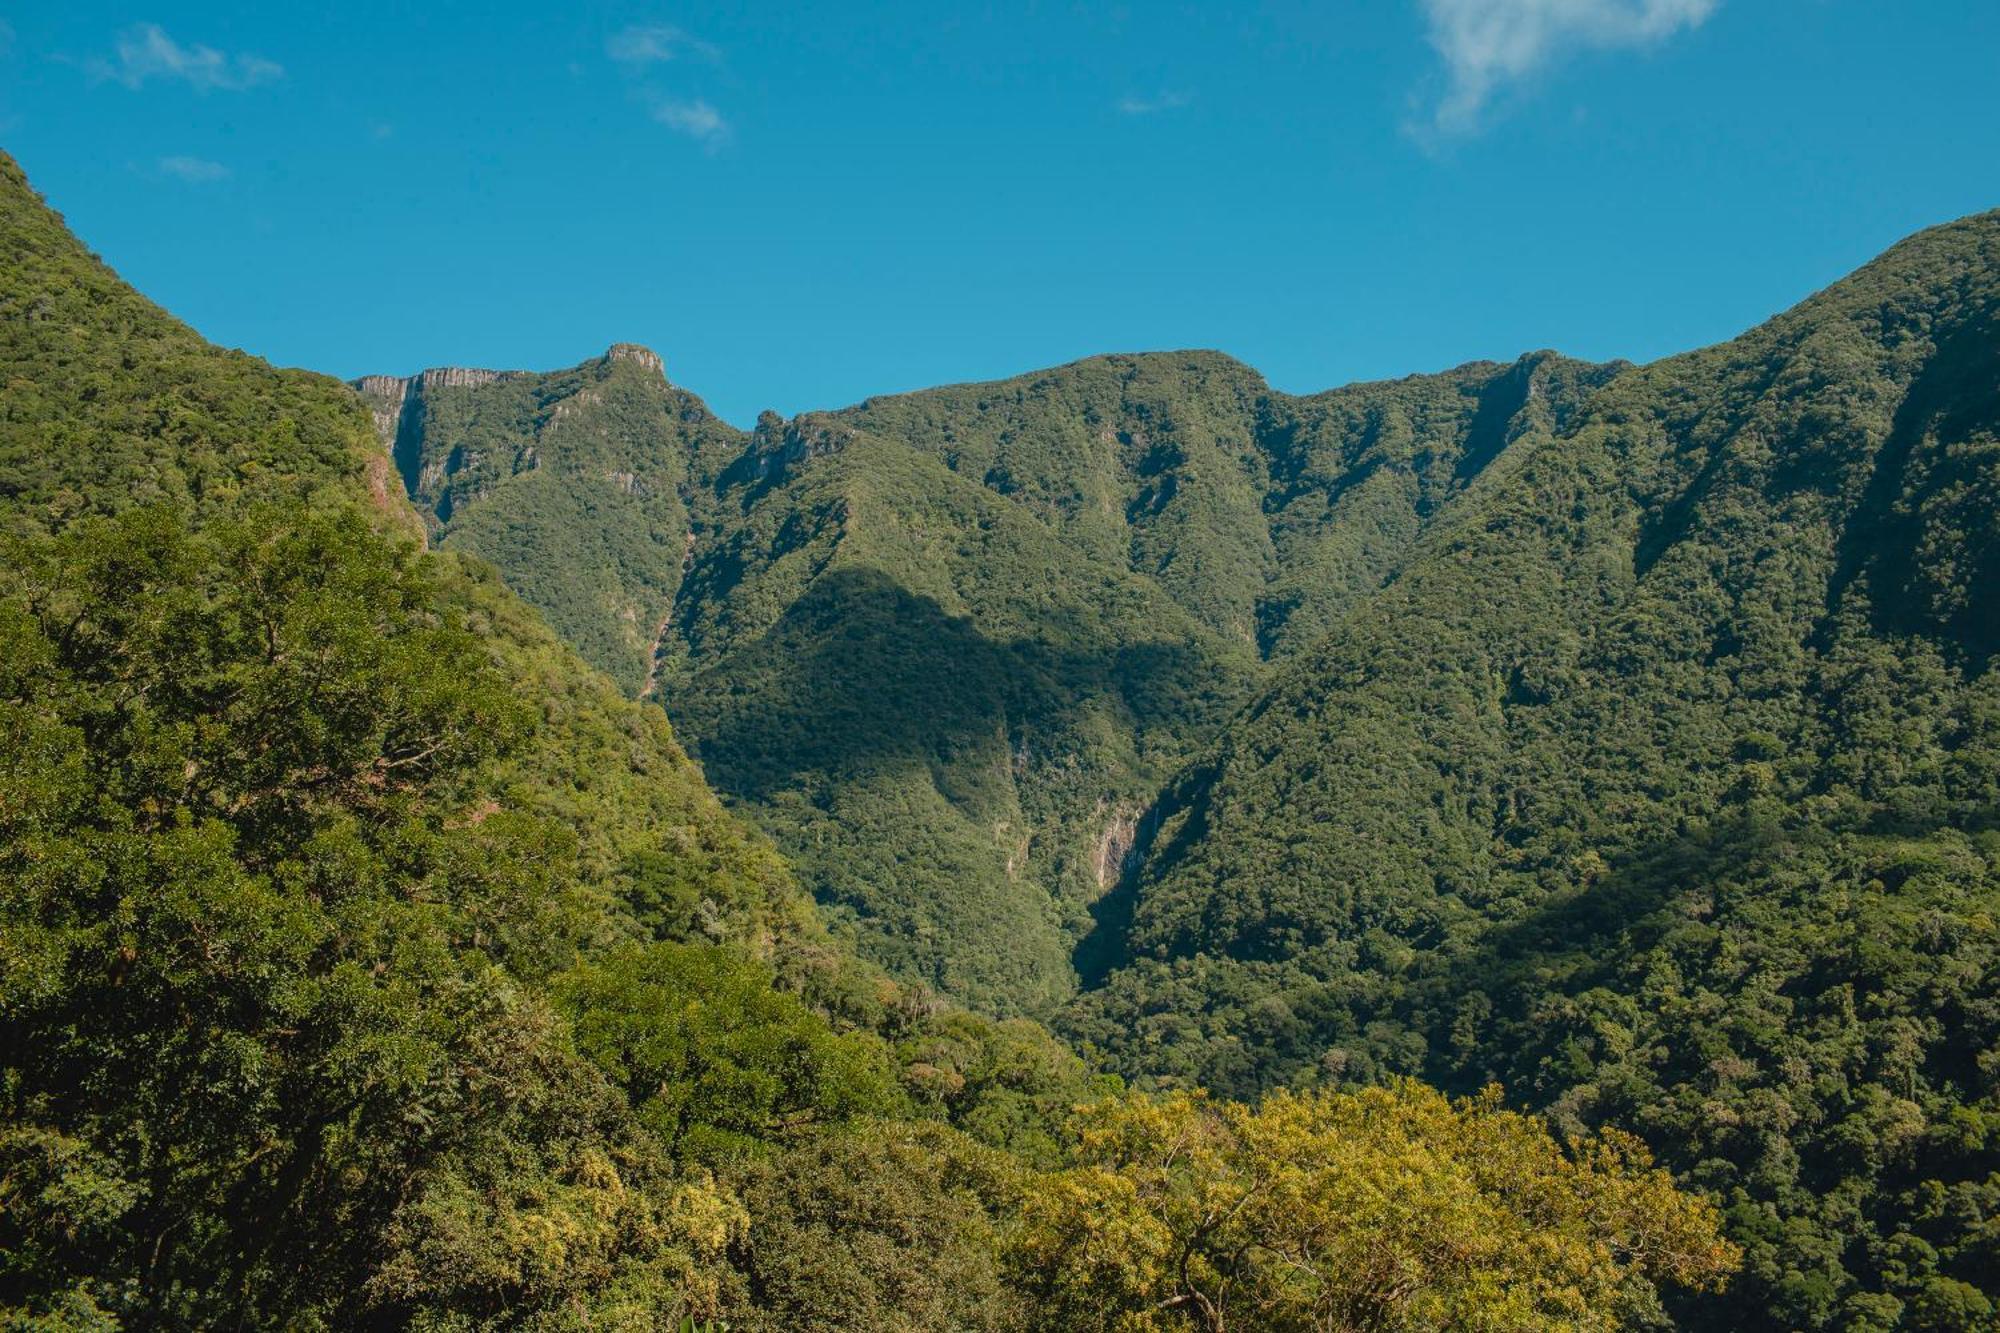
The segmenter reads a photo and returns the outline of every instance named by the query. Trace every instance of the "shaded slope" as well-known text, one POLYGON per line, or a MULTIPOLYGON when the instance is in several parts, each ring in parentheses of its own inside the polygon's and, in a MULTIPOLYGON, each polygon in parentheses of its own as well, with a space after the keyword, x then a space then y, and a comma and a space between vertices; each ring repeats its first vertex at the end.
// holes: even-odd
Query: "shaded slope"
MULTIPOLYGON (((1014 1171, 1052 1157, 1065 1108, 1097 1089, 1078 1061, 1034 1025, 989 1023, 890 980, 836 950, 768 845, 722 811, 657 708, 633 702, 561 643, 483 560, 420 551, 361 403, 338 383, 218 350, 135 295, 82 249, 0 154, 0 365, 6 366, 6 491, 0 502, 0 1262, 0 1323, 41 1328, 678 1326, 683 1317, 761 1319, 746 1271, 778 1266, 751 1243, 737 1186, 747 1163, 866 1116, 942 1120, 917 1130, 935 1150, 1014 1171)), ((956 1294, 998 1327, 997 1231, 983 1209, 952 1243, 985 1280, 956 1294)), ((903 1317, 899 1263, 872 1280, 890 1317, 903 1317)), ((870 1225, 842 1220, 820 1242, 870 1246, 870 1225)))
POLYGON ((1253 665, 1246 653, 1194 621, 1144 580, 1078 563, 1054 534, 1000 499, 902 447, 860 437, 748 485, 776 485, 751 503, 740 538, 694 562, 690 586, 727 586, 728 616, 696 621, 686 684, 668 689, 717 787, 750 802, 826 903, 852 915, 865 950, 886 963, 988 1005, 1044 1005, 1068 991, 1066 954, 1088 903, 1105 887, 1100 846, 1182 758, 1186 731, 1218 722, 1253 665))
POLYGON ((1990 1131, 1997 1071, 1965 1056, 1991 1043, 1999 1001, 2000 681, 1991 670, 2000 432, 1992 369, 2000 338, 2000 215, 1985 215, 1914 237, 1847 280, 1736 341, 1624 374, 1586 400, 1567 429, 1532 432, 1420 540, 1403 574, 1282 671, 1236 729, 1170 786, 1099 946, 1122 965, 1072 1010, 1068 1031, 1107 1047, 1125 1068, 1233 1089, 1420 1071, 1465 1089, 1497 1076, 1527 1101, 1642 1132, 1674 1167, 1727 1201, 1752 1265, 1732 1304, 1685 1313, 1706 1326, 1884 1327, 1899 1317, 1974 1328, 1992 1298, 1990 1131))
POLYGON ((587 659, 635 695, 646 689, 662 623, 677 593, 691 533, 684 497, 693 469, 705 450, 736 449, 740 437, 690 396, 666 383, 658 356, 643 348, 621 343, 597 359, 567 371, 537 374, 443 368, 404 379, 373 375, 357 382, 408 491, 439 545, 491 560, 514 589, 587 659))
POLYGON ((1036 1007, 1074 985, 1066 955, 1090 925, 1087 910, 1119 875, 1142 807, 1281 657, 1392 577, 1423 528, 1536 424, 1564 421, 1578 398, 1618 372, 1542 355, 1299 399, 1273 393, 1246 367, 1210 352, 1099 358, 1003 382, 926 391, 787 422, 768 414, 748 436, 734 436, 678 390, 635 382, 619 415, 591 396, 592 366, 547 376, 436 371, 412 381, 364 381, 444 545, 485 553, 580 646, 613 642, 627 688, 641 676, 630 647, 669 587, 653 668, 660 688, 719 785, 776 834, 821 901, 851 916, 870 955, 977 1003, 1036 1007), (600 513, 606 476, 635 477, 660 512, 655 536, 640 539, 600 513), (555 421, 590 425, 588 467, 558 466, 543 443, 555 421))

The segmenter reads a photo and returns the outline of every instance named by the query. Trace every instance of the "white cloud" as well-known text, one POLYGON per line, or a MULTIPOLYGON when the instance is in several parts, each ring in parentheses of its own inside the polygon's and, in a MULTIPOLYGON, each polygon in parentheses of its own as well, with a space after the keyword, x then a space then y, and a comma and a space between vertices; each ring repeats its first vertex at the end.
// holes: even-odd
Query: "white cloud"
POLYGON ((230 169, 221 163, 189 156, 170 156, 159 159, 157 168, 163 175, 191 184, 204 184, 217 182, 228 178, 231 174, 230 169))
POLYGON ((99 78, 115 81, 136 91, 151 80, 180 80, 201 91, 218 90, 239 91, 280 79, 284 72, 280 64, 258 55, 246 53, 229 55, 204 45, 181 46, 157 24, 144 23, 125 30, 116 40, 113 58, 92 60, 88 67, 99 78))
POLYGON ((1449 85, 1433 111, 1434 130, 1448 135, 1476 130, 1483 112, 1498 92, 1574 52, 1645 46, 1700 25, 1712 14, 1719 0, 1421 0, 1428 21, 1430 42, 1444 60, 1449 85))
POLYGON ((1189 104, 1190 99, 1187 94, 1175 92, 1163 92, 1150 97, 1128 96, 1120 99, 1116 105, 1121 113, 1130 116, 1142 116, 1182 108, 1189 104))
POLYGON ((732 138, 732 128, 723 114, 705 98, 672 96, 651 79, 652 66, 691 57, 716 66, 722 62, 720 49, 670 24, 653 23, 629 25, 607 41, 605 49, 608 57, 621 66, 628 77, 635 95, 650 108, 651 119, 715 152, 732 138))
POLYGON ((606 52, 615 61, 633 67, 668 62, 688 54, 713 64, 720 59, 720 51, 715 47, 670 24, 629 25, 607 41, 606 52))
POLYGON ((666 99, 655 103, 652 114, 656 121, 713 149, 725 143, 730 135, 730 126, 718 110, 706 101, 698 98, 686 101, 666 99))

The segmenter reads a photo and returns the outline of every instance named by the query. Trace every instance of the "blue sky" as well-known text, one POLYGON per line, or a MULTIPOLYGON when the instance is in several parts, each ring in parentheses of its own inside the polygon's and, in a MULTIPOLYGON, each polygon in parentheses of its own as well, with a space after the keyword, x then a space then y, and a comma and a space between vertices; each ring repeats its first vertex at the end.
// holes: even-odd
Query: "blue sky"
POLYGON ((631 339, 662 351, 670 374, 736 422, 935 383, 997 377, 1104 351, 1216 346, 1297 392, 1554 346, 1578 356, 1649 358, 1726 337, 1807 295, 1914 229, 2000 204, 1999 4, 1984 0, 1398 0, 1261 4, 528 4, 0 3, 0 139, 89 244, 145 291, 216 341, 345 376, 445 364, 555 368, 631 339))

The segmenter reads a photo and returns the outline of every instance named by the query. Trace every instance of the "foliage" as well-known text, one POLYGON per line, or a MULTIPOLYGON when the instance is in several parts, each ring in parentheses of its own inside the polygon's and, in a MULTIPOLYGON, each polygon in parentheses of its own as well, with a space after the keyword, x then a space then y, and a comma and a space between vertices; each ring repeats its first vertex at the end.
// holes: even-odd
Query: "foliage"
POLYGON ((555 981, 554 994, 573 1017, 578 1044, 630 1097, 640 1121, 675 1155, 718 1163, 815 1124, 899 1110, 883 1046, 861 1034, 836 1034, 798 998, 773 989, 773 975, 712 947, 662 943, 618 952, 555 981))
POLYGON ((1563 429, 1517 439, 1510 471, 1433 525, 1398 578, 1292 663, 1208 757, 1184 771, 1158 804, 1117 924, 1122 965, 1062 1023, 1125 1069, 1245 1096, 1280 1082, 1357 1083, 1408 1072, 1465 1092, 1491 1079, 1570 1122, 1614 1124, 1643 1135, 1663 1161, 1722 1201, 1750 1263, 1731 1300, 1676 1309, 1685 1324, 1874 1328, 1934 1307, 1975 1328, 1984 1317, 1954 1283, 1991 1302, 1991 1163, 1954 1146, 1989 1113, 2000 1072, 1968 1057, 1990 1034, 2000 973, 1990 839, 2000 782, 1990 567, 2000 512, 1973 502, 2000 473, 2000 409, 1992 393, 2000 287, 2000 217, 1988 215, 1923 234, 1805 305, 1732 343, 1628 372, 1597 390, 1563 429))
POLYGON ((1493 1076, 1551 1108, 1560 1123, 1626 1123, 1726 1207, 1732 1233, 1747 1252, 1745 1273, 1711 1317, 1717 1324, 1758 1322, 1768 1310, 1792 1326, 1977 1328, 1989 1315, 1981 1278, 2000 1265, 1992 1221, 2000 1202, 1992 1158, 1996 1103, 1990 1054, 2000 1042, 2000 1005, 1994 1000, 2000 837, 1943 832, 1923 836, 1832 834, 1764 803, 1737 826, 1689 841, 1613 875, 1597 902, 1563 901, 1503 942, 1416 981, 1398 1008, 1412 1021, 1433 1025, 1431 1075, 1454 1083, 1493 1076))
POLYGON ((520 728, 520 709, 471 636, 436 620, 424 568, 349 511, 260 510, 194 532, 158 508, 72 524, 58 537, 14 544, 0 608, 4 653, 4 981, 0 981, 7 1205, 0 1286, 9 1298, 70 1292, 121 1318, 204 1326, 263 1309, 341 1323, 442 1309, 531 1312, 605 1294, 613 1259, 678 1273, 694 1253, 643 1201, 607 1214, 601 1201, 667 1173, 551 1011, 519 983, 569 963, 589 934, 592 900, 574 878, 575 840, 549 821, 511 812, 466 816, 473 778, 520 728), (525 1236, 552 1227, 561 1252, 531 1253, 525 1236))
MULTIPOLYGON (((1250 370, 1210 352, 1098 358, 1006 381, 882 398, 733 436, 678 409, 620 418, 626 452, 692 459, 681 485, 694 543, 665 621, 660 682, 713 779, 780 842, 837 928, 871 958, 981 1006, 1045 1015, 1134 1080, 1253 1097, 1284 1084, 1354 1085, 1415 1073, 1467 1093, 1495 1078, 1567 1126, 1622 1125, 1725 1205, 1749 1267, 1731 1296, 1677 1306, 1682 1321, 1872 1327, 1899 1317, 1975 1321, 1990 1300, 1990 1173, 1979 1163, 1984 1123, 2000 1074, 1954 1054, 1954 1032, 1986 1033, 1996 992, 1989 834, 2000 789, 1995 676, 2000 575, 1995 216, 1925 232, 1815 299, 1730 343, 1649 366, 1583 366, 1550 354, 1300 398, 1270 391, 1250 370)), ((492 524, 535 517, 496 492, 492 524)))
POLYGON ((378 486, 361 409, 334 383, 218 352, 126 289, 80 249, 0 158, 0 225, 13 243, 0 280, 0 348, 10 368, 4 559, 0 559, 0 1274, 0 1322, 9 1327, 670 1327, 740 1306, 746 1216, 734 1182, 692 1160, 720 1140, 735 1167, 878 1105, 966 1121, 978 1133, 1048 1146, 1056 1131, 1032 1120, 1088 1086, 1082 1066, 1040 1030, 973 1019, 853 962, 829 942, 774 855, 720 810, 657 709, 635 705, 569 655, 484 565, 412 550, 399 504, 378 486), (657 1049, 614 1039, 666 986, 705 1014, 677 1049, 684 1104, 707 1098, 715 1124, 671 1143, 648 1128, 658 1087, 624 1089, 599 1066, 657 1049), (801 1060, 822 1072, 800 1125, 790 1086, 765 1105, 737 1092, 793 1077, 801 1060), (606 992, 603 1015, 572 1006, 595 986, 606 992))
POLYGON ((1588 367, 1547 355, 1296 400, 1209 353, 1111 359, 732 433, 628 351, 554 376, 426 382, 395 418, 394 456, 447 550, 423 555, 361 403, 337 384, 208 347, 87 256, 0 156, 0 963, 0 1322, 19 1327, 988 1326, 1471 1324, 1977 1328, 1992 1320, 2000 1004, 2000 685, 1996 685, 1996 217, 1935 230, 1743 340, 1646 368, 1588 367), (773 851, 722 810, 657 707, 631 702, 651 667, 714 775, 792 853, 841 932, 830 936, 773 851), (1126 1098, 1032 1021, 983 1019, 935 998, 924 980, 1000 1009, 1050 1012, 1082 978, 1062 1024, 1153 1093, 1126 1098), (1498 1079, 1546 1121, 1394 1081, 1410 1073, 1467 1093, 1498 1079), (503 575, 609 671, 582 666, 503 575), (1713 1238, 1718 1208, 1745 1275, 1718 1295, 1731 1252, 1713 1238), (1646 1150, 1714 1205, 1671 1189, 1646 1150))
POLYGON ((0 500, 8 531, 30 531, 86 514, 104 514, 136 504, 164 503, 205 512, 248 494, 277 488, 295 494, 359 493, 368 455, 354 408, 319 375, 274 369, 258 359, 208 345, 130 288, 77 242, 32 193, 17 163, 0 153, 0 421, 0 500))
POLYGON ((740 1256, 755 1308, 741 1313, 745 1329, 865 1329, 875 1333, 926 1333, 936 1329, 1008 1331, 1025 1326, 1032 1316, 1001 1268, 1001 1236, 1018 1203, 1020 1167, 1004 1154, 980 1147, 940 1126, 865 1123, 840 1133, 817 1138, 755 1168, 744 1183, 744 1198, 752 1219, 740 1256))
POLYGON ((1652 1302, 1653 1283, 1717 1286, 1739 1260, 1710 1205, 1679 1195, 1635 1140, 1613 1133, 1565 1152, 1537 1122, 1500 1109, 1497 1091, 1460 1104, 1408 1082, 1356 1094, 1280 1092, 1255 1109, 1184 1093, 1108 1101, 1083 1110, 1076 1165, 1031 1186, 1013 1256, 1045 1314, 1067 1329, 1391 1329, 1614 1328, 1652 1302))

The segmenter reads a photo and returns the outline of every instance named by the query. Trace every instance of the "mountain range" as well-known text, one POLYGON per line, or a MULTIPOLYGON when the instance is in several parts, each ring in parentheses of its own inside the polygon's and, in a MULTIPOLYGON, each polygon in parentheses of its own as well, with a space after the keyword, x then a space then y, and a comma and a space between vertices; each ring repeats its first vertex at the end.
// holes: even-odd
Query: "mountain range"
POLYGON ((2000 761, 2000 214, 1934 228, 1737 340, 1647 365, 1581 363, 1550 352, 1296 398, 1211 351, 1101 357, 1005 381, 916 392, 734 431, 631 348, 553 375, 432 372, 360 384, 437 543, 484 557, 596 665, 667 707, 716 788, 768 832, 863 955, 982 1009, 1038 1015, 1123 1073, 1250 1095, 1291 1082, 1415 1073, 1466 1091, 1493 1079, 1580 1124, 1646 1124, 1673 1161, 1734 1203, 1785 1320, 1825 1324, 1920 1182, 1992 1194, 1991 1158, 1929 1143, 1941 1116, 1995 1102, 1996 816, 2000 761), (1800 1213, 1853 1242, 1798 1244, 1783 1233, 1800 1213))
MULTIPOLYGON (((442 572, 411 597, 411 623, 462 628, 477 697, 438 681, 406 708, 509 719, 504 753, 391 738, 345 799, 417 824, 363 837, 309 799, 274 807, 242 782, 203 797, 248 849, 286 829, 310 855, 245 859, 246 872, 317 885, 339 864, 417 865, 433 884, 492 814, 547 822, 500 829, 496 899, 476 902, 450 956, 497 960, 529 1009, 549 1004, 670 1156, 716 1169, 801 1117, 877 1114, 964 1137, 870 1169, 950 1162, 934 1192, 1004 1215, 977 1151, 1058 1161, 1060 1108, 1114 1085, 1260 1101, 1426 1084, 1474 1097, 1491 1084, 1566 1142, 1635 1142, 1716 1211, 1742 1272, 1620 1306, 1624 1323, 1857 1329, 1990 1327, 2000 1293, 2000 413, 2000 212, 1935 227, 1738 339, 1646 365, 1582 363, 1551 352, 1295 397, 1215 351, 1128 354, 733 428, 672 380, 660 355, 631 343, 552 373, 444 368, 338 384, 207 347, 83 255, 8 163, 7 408, 0 430, 0 501, 24 541, 162 503, 230 533, 248 504, 362 505, 384 541, 418 538, 442 572), (732 993, 810 1069, 810 1102, 663 1100, 643 983, 668 968, 677 987, 732 993), (556 839, 574 902, 533 876, 556 839), (378 801, 406 758, 428 785, 378 801)), ((394 1258, 335 1256, 324 1280, 373 1264, 371 1320, 467 1299, 444 1255, 501 1150, 481 1141, 417 1209, 354 1186, 354 1162, 314 1165, 353 1193, 348 1217, 396 1217, 394 1258)), ((807 1234, 812 1172, 843 1175, 813 1148, 735 1190, 807 1234)), ((271 1307, 359 1298, 237 1258, 271 1307)), ((729 1309, 728 1281, 806 1301, 748 1241, 706 1309, 729 1309)), ((985 1253, 956 1230, 945 1252, 997 1320, 1006 1307, 985 1253)), ((133 802, 174 802, 171 764, 120 758, 133 802)), ((562 1134, 544 1120, 493 1129, 554 1162, 562 1134)), ((986 1326, 939 1291, 907 1327, 986 1326)), ((62 723, 92 737, 127 705, 112 699, 62 723)), ((207 735, 189 713, 128 744, 207 735)), ((261 1162, 255 1137, 209 1151, 261 1162)), ((182 1323, 222 1309, 182 1296, 182 1323)), ((468 1021, 446 1005, 423 1031, 468 1021)))

